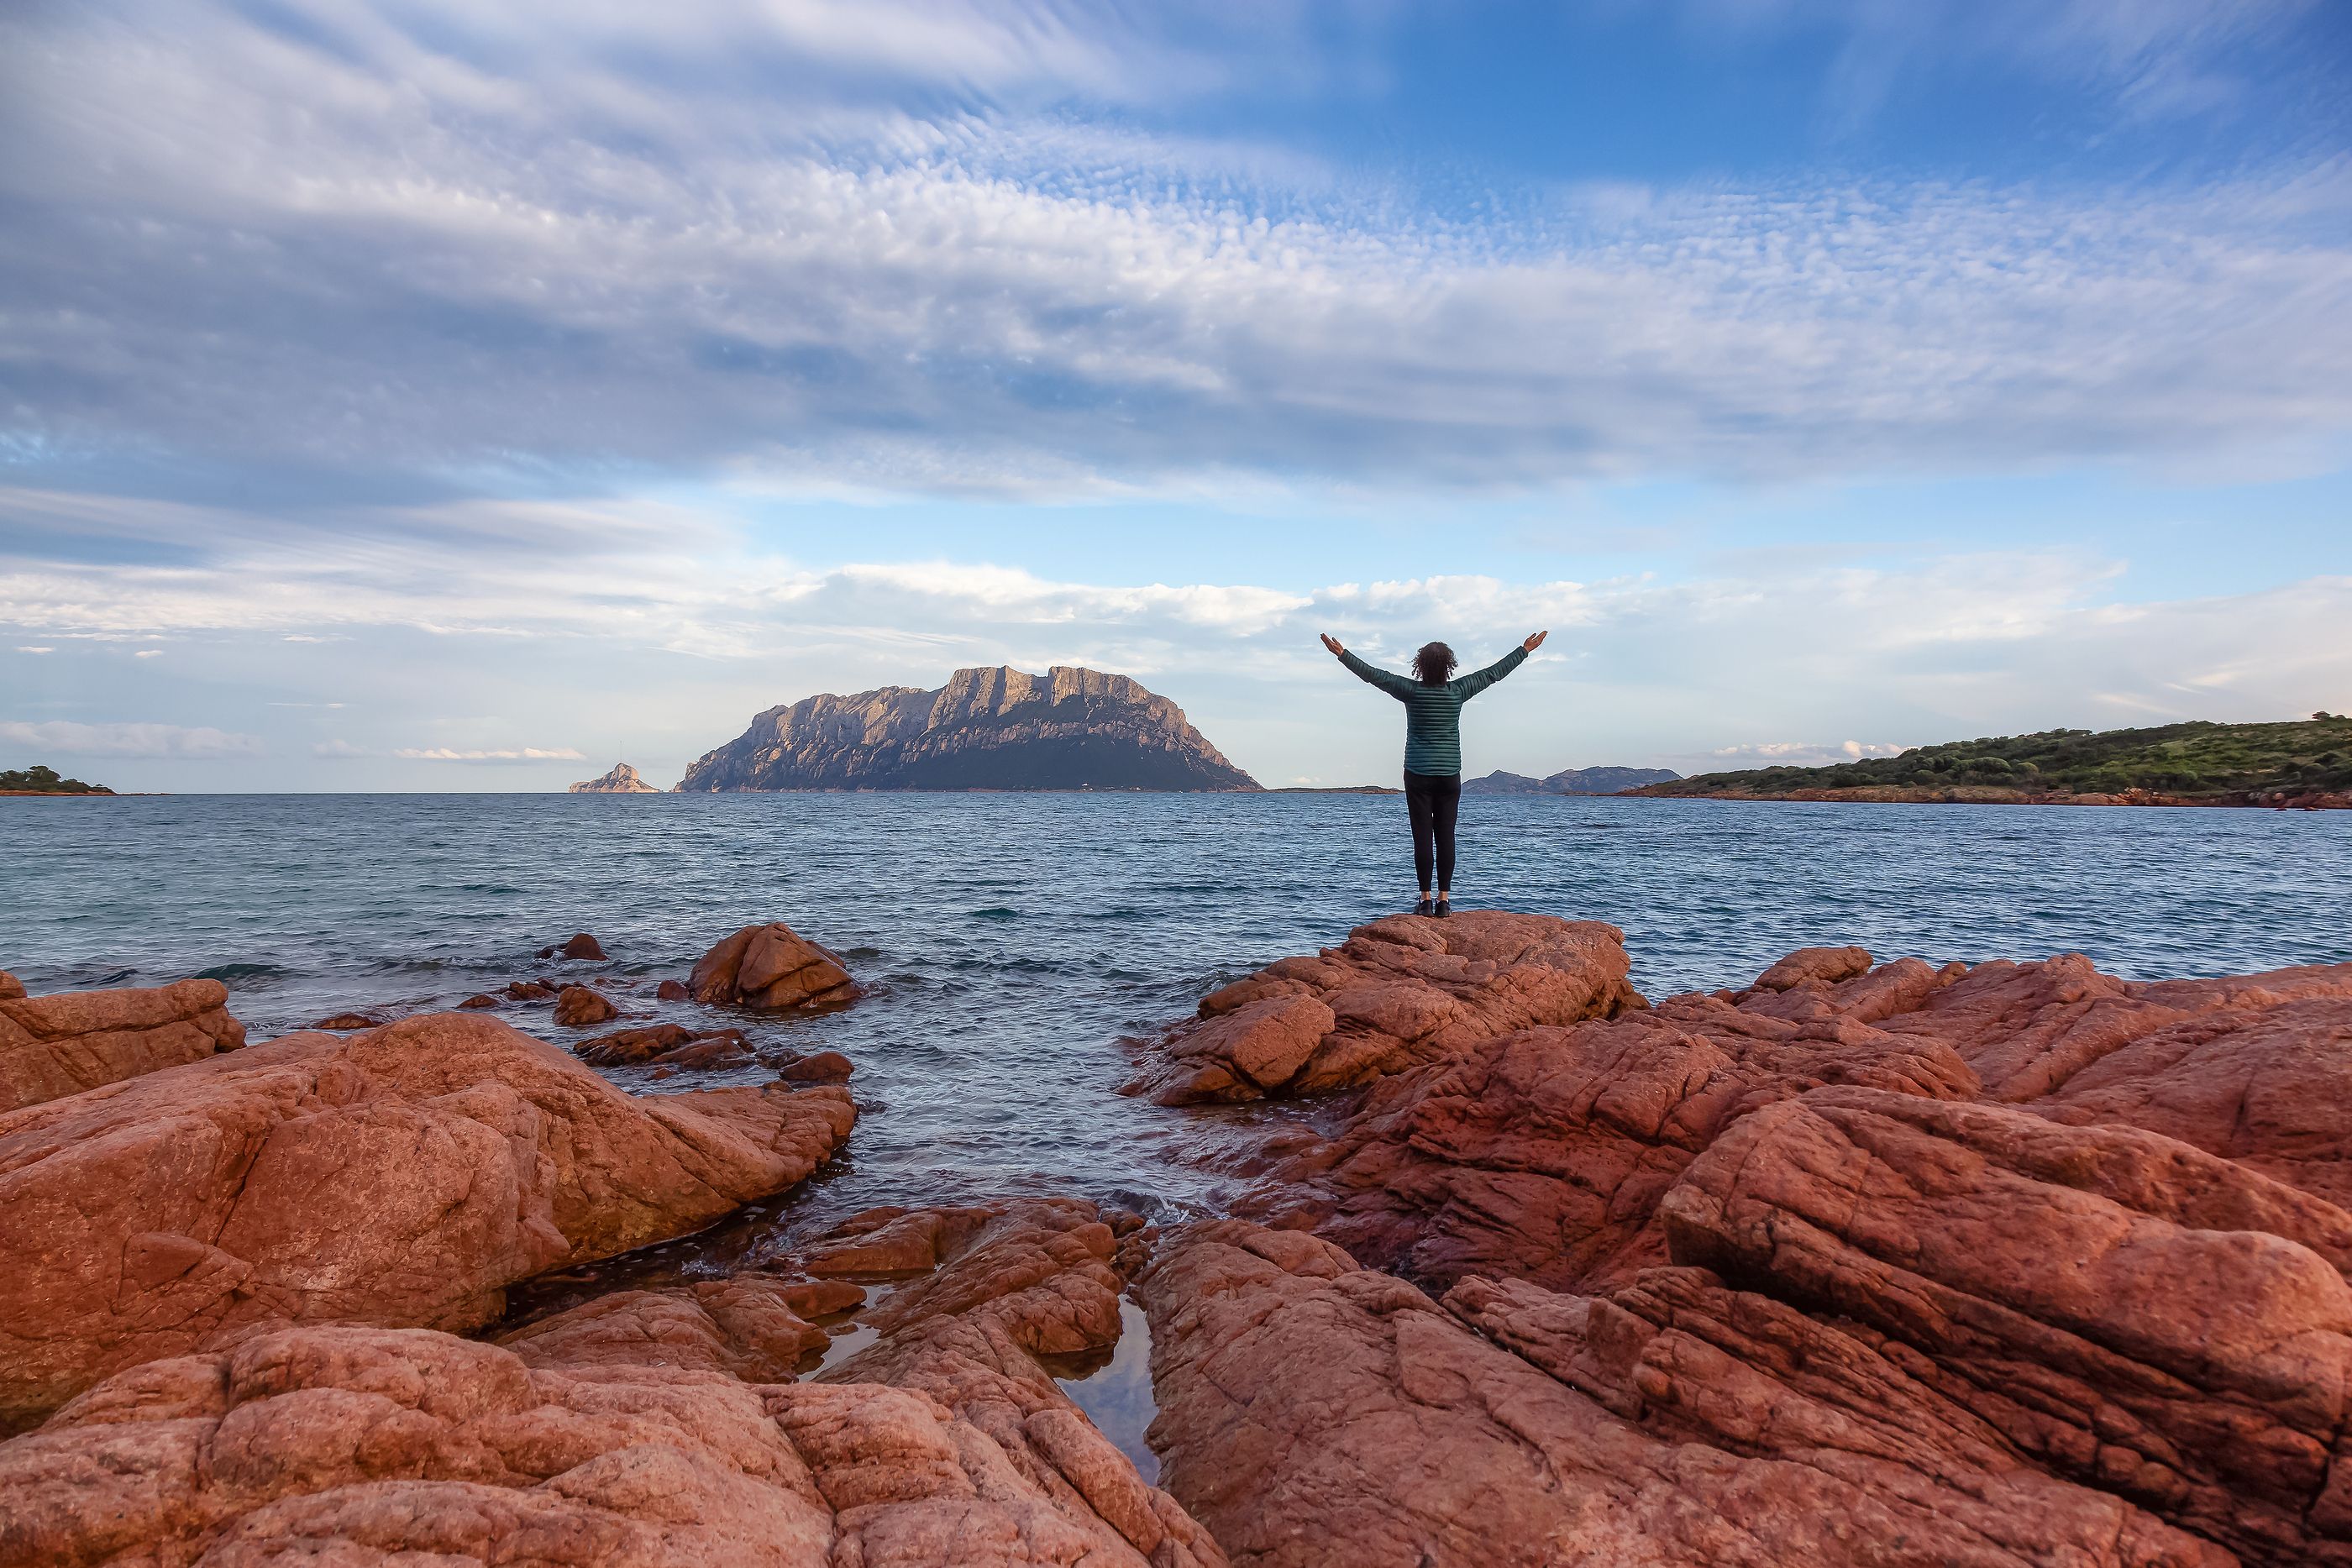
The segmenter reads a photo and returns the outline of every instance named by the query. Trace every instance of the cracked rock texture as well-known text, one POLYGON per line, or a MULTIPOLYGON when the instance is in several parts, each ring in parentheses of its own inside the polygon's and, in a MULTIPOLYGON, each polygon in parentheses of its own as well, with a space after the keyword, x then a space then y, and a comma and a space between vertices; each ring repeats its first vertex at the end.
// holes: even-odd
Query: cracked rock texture
POLYGON ((2352 964, 2203 981, 2124 982, 2074 956, 1965 967, 1825 947, 1791 954, 1749 986, 1560 1026, 1515 1028, 1367 1089, 1324 1136, 1279 1163, 1243 1206, 1248 1216, 1181 1231, 1145 1275, 1165 1484, 1242 1563, 2063 1564, 2352 1563, 2352 1247, 2345 1132, 2352 1118, 2352 964))
POLYGON ((847 1136, 856 1113, 841 1088, 738 1087, 648 1098, 625 1095, 563 1051, 477 1013, 420 1015, 354 1036, 300 1033, 0 1115, 0 1425, 23 1425, 122 1366, 216 1346, 266 1324, 330 1321, 468 1330, 498 1317, 507 1286, 544 1270, 601 1258, 691 1229, 802 1180, 847 1136))
POLYGON ((113 1375, 0 1450, 0 1565, 331 1562, 648 1568, 682 1563, 809 1568, 1223 1568, 1214 1541, 1092 1427, 1034 1357, 1117 1338, 1122 1247, 1090 1204, 1042 1200, 940 1213, 937 1227, 899 1210, 866 1218, 862 1231, 933 1236, 929 1271, 887 1303, 879 1341, 817 1382, 793 1382, 790 1360, 816 1331, 802 1316, 852 1305, 862 1292, 842 1282, 748 1274, 672 1290, 620 1291, 540 1321, 489 1346, 433 1331, 324 1325, 268 1331, 220 1350, 153 1361, 113 1375))
POLYGON ((226 1010, 227 990, 215 979, 186 979, 163 987, 67 992, 30 998, 13 977, 0 974, 0 1113, 37 1104, 242 1046, 246 1029, 226 1010))
POLYGON ((1356 928, 1343 944, 1316 955, 1285 958, 1213 993, 1200 1003, 1198 1019, 1155 1044, 1129 1090, 1171 1105, 1323 1092, 1451 1059, 1496 1035, 1529 1026, 1568 1024, 1645 1005, 1629 983, 1622 932, 1603 924, 1493 911, 1462 911, 1447 920, 1398 915, 1356 928))

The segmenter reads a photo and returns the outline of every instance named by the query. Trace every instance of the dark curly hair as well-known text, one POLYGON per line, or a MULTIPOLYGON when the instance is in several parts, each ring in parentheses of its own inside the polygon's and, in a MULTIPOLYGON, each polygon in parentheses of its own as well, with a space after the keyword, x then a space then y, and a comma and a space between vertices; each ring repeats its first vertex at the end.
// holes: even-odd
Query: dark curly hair
POLYGON ((1413 664, 1416 677, 1424 685, 1441 685, 1449 680, 1457 664, 1456 657, 1449 645, 1442 642, 1433 642, 1421 648, 1414 657, 1413 664))

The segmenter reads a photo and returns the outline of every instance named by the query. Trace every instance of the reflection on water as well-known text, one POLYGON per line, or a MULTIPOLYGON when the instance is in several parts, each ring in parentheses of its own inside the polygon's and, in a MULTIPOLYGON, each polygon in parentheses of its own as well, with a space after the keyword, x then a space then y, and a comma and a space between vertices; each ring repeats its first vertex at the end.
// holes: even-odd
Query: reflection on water
POLYGON ((1146 1440, 1147 1430, 1157 1411, 1150 1373, 1150 1336, 1147 1317, 1138 1303, 1121 1297, 1121 1334, 1113 1350, 1083 1357, 1047 1357, 1045 1362, 1063 1389, 1098 1428, 1130 1458, 1147 1483, 1157 1483, 1160 1462, 1146 1440))

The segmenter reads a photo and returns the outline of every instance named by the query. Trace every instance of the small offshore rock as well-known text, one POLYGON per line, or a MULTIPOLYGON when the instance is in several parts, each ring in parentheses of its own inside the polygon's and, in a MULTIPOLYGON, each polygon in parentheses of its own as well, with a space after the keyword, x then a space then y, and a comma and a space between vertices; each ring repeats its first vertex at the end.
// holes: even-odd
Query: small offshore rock
POLYGON ((781 1075, 786 1082, 814 1083, 846 1082, 854 1073, 854 1064, 841 1052, 827 1050, 798 1060, 782 1069, 781 1075))
POLYGON ((660 981, 656 992, 657 999, 664 1001, 682 1001, 691 999, 692 993, 684 982, 672 978, 667 978, 660 981))
POLYGON ((588 986, 566 986, 557 997, 553 1021, 561 1027, 584 1027, 607 1021, 618 1015, 618 1008, 600 992, 588 986))
POLYGON ((545 1000, 556 995, 553 988, 535 981, 517 980, 509 983, 504 988, 506 996, 511 999, 520 1001, 545 1000))
POLYGON ((734 1004, 772 1011, 840 1006, 855 999, 861 992, 837 955, 800 936, 781 921, 761 925, 747 925, 715 946, 694 967, 689 981, 693 998, 706 1004, 734 1004))
POLYGON ((499 998, 485 993, 478 993, 466 998, 457 1004, 458 1008, 465 1009, 481 1009, 496 1008, 500 1005, 499 998))
POLYGON ((310 1024, 310 1029, 339 1032, 351 1032, 381 1027, 391 1020, 388 1015, 374 1011, 351 1010, 330 1015, 310 1024))

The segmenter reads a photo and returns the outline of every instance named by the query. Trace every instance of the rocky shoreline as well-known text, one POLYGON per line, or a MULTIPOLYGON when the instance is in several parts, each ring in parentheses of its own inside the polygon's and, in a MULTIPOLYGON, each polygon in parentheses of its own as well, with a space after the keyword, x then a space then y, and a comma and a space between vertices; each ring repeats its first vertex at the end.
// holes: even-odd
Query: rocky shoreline
POLYGON ((548 952, 553 968, 453 1012, 321 1019, 328 1027, 247 1045, 216 983, 35 998, 0 978, 0 1234, 12 1262, 0 1310, 0 1564, 331 1562, 1197 1565, 2352 1563, 2352 963, 2218 980, 2125 982, 2075 956, 1969 966, 1807 948, 1743 986, 1652 1001, 1631 988, 1622 934, 1598 923, 1467 910, 1448 923, 1395 915, 1226 986, 1138 1051, 1131 1090, 1208 1126, 1246 1186, 1227 1215, 1147 1217, 1072 1197, 866 1211, 819 1238, 721 1271, 623 1287, 594 1266, 793 1189, 856 1136, 847 1060, 761 1054, 738 1019, 856 1005, 845 961, 779 924, 746 925, 674 985, 708 1023, 646 1026, 585 935, 548 952), (1087 1416, 1067 1373, 1147 1333, 1157 1484, 1087 1416), (767 1083, 632 1094, 591 1064, 638 1083, 759 1060, 767 1083), (570 1051, 507 1022, 541 1008, 576 1024, 570 1051), (560 1279, 582 1283, 518 1319, 508 1293, 560 1279), (1292 1102, 1297 1113, 1231 1124, 1234 1101, 1292 1102))
POLYGON ((1796 789, 1776 791, 1748 789, 1644 787, 1622 792, 1624 797, 1651 799, 1695 799, 1765 801, 2015 805, 2020 806, 2129 806, 2136 807, 2308 810, 2352 810, 2352 791, 2258 791, 2189 798, 2139 788, 2114 792, 2057 793, 2031 791, 1991 786, 1958 785, 1946 787, 1878 786, 1833 789, 1796 789))

